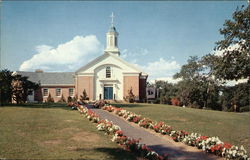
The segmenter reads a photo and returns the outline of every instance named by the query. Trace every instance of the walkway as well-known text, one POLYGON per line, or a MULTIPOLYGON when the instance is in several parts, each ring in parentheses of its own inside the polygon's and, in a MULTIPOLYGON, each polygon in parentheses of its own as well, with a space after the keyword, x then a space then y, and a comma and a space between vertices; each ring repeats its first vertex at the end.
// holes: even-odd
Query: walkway
POLYGON ((107 119, 117 125, 121 127, 121 129, 126 136, 136 139, 140 139, 140 143, 145 144, 150 148, 160 154, 169 154, 171 160, 212 160, 223 159, 221 158, 211 154, 207 154, 200 150, 194 147, 188 146, 184 144, 179 142, 179 143, 173 141, 170 137, 161 135, 140 127, 136 124, 130 123, 123 119, 113 113, 110 113, 101 109, 97 109, 90 106, 89 107, 90 109, 100 116, 101 119, 107 119))

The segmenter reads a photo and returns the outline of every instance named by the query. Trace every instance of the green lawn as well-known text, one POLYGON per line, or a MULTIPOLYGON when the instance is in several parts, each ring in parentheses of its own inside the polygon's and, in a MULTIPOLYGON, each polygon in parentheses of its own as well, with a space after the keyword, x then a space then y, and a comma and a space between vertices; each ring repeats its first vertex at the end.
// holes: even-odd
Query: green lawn
POLYGON ((37 159, 35 158, 44 159, 112 159, 135 159, 135 157, 130 153, 121 149, 118 145, 112 142, 110 136, 107 136, 103 133, 96 130, 95 124, 90 122, 76 111, 73 111, 62 105, 55 104, 54 106, 38 105, 10 106, 0 107, 0 158, 15 159, 37 159))
POLYGON ((242 113, 236 113, 216 111, 206 110, 202 110, 189 108, 185 108, 167 105, 153 104, 122 104, 124 105, 114 104, 120 106, 127 110, 140 114, 144 117, 147 117, 153 120, 166 122, 169 125, 173 126, 174 129, 179 130, 185 130, 189 132, 195 132, 200 133, 207 136, 217 136, 223 141, 231 143, 237 145, 243 145, 248 152, 248 156, 250 153, 250 112, 242 113))

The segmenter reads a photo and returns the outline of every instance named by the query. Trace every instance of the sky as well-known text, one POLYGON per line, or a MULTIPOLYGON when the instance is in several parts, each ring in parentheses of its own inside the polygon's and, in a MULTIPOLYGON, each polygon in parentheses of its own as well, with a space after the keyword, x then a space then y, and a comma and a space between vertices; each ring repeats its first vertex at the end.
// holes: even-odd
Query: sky
POLYGON ((219 33, 219 29, 222 28, 226 19, 231 19, 232 13, 236 10, 237 6, 247 5, 247 1, 139 1, 135 2, 129 1, 91 1, 20 1, 3 1, 1 4, 1 50, 0 54, 1 62, 1 69, 32 71, 39 69, 46 71, 55 71, 60 72, 69 71, 73 72, 87 63, 104 53, 106 42, 106 34, 111 24, 110 14, 114 11, 114 25, 119 33, 118 44, 121 53, 121 57, 127 61, 136 65, 149 74, 149 80, 160 79, 174 81, 171 76, 179 71, 182 65, 185 64, 190 56, 202 56, 212 52, 215 46, 215 42, 224 38, 219 33))

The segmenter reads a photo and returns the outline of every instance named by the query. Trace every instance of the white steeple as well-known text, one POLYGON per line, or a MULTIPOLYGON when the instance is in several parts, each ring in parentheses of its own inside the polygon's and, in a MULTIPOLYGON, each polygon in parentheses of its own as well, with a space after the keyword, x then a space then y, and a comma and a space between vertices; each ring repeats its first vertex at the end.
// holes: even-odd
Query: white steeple
POLYGON ((106 47, 105 52, 110 52, 118 56, 120 55, 120 53, 118 47, 118 35, 119 35, 114 26, 114 16, 113 11, 110 17, 111 17, 111 25, 109 30, 106 34, 106 47))

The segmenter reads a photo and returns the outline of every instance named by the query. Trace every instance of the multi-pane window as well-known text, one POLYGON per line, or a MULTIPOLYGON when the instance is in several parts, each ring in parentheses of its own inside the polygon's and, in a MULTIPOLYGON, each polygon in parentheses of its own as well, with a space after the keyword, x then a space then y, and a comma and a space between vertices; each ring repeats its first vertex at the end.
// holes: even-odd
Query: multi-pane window
POLYGON ((48 88, 44 88, 43 91, 43 96, 48 96, 48 88))
POLYGON ((72 97, 74 96, 74 88, 69 88, 69 96, 72 97))
POLYGON ((106 67, 106 78, 111 78, 111 68, 110 67, 106 67))
POLYGON ((56 88, 56 96, 61 96, 61 88, 56 88))

